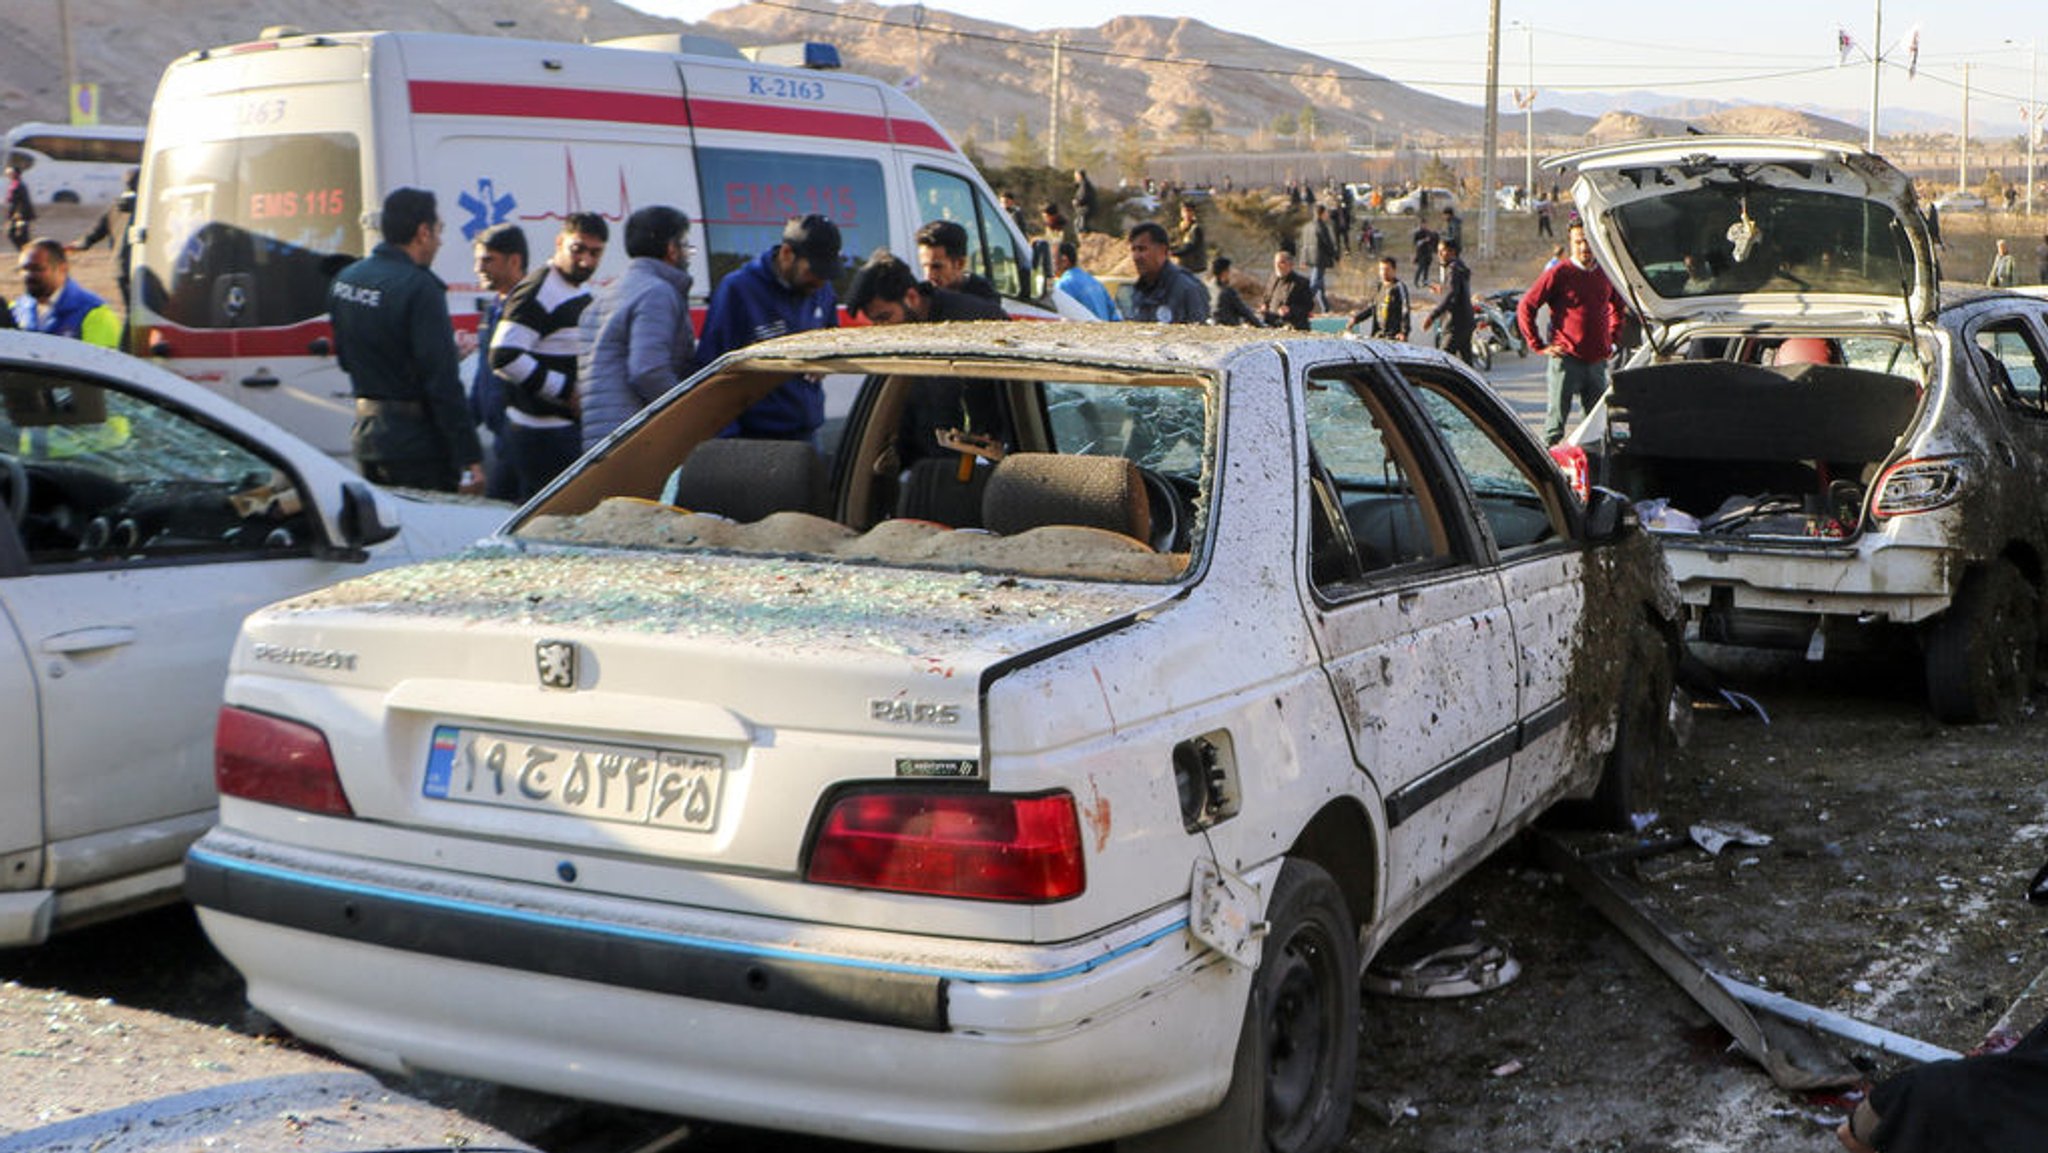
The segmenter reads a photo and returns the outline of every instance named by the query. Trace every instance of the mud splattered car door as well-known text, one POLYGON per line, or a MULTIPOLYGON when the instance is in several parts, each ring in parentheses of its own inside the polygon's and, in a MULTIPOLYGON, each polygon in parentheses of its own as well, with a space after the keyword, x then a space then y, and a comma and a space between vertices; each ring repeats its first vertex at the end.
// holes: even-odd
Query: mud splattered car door
POLYGON ((1470 500, 1498 574, 1515 638, 1518 672, 1516 695, 1520 724, 1504 809, 1515 814, 1555 798, 1576 762, 1567 731, 1573 703, 1567 693, 1571 670, 1588 628, 1616 626, 1618 622, 1588 623, 1584 582, 1585 553, 1575 543, 1562 476, 1496 397, 1444 366, 1403 364, 1401 368, 1470 500))
POLYGON ((1389 839, 1388 901, 1394 905, 1426 897, 1428 885, 1454 874, 1449 866, 1484 840, 1496 825, 1517 729, 1516 649, 1498 578, 1488 565, 1461 488, 1446 470, 1405 382, 1374 367, 1314 371, 1304 380, 1302 402, 1310 449, 1311 551, 1309 562, 1315 633, 1361 769, 1372 777, 1382 796, 1389 839))

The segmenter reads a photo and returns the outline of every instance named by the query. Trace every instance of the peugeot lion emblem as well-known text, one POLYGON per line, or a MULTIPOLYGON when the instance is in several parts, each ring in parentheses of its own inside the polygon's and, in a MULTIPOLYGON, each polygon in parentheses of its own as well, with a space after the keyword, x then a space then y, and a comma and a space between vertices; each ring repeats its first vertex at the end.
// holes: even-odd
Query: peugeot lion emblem
POLYGON ((577 649, 574 642, 555 640, 543 640, 536 643, 536 667, 541 687, 564 689, 574 689, 577 681, 577 649))

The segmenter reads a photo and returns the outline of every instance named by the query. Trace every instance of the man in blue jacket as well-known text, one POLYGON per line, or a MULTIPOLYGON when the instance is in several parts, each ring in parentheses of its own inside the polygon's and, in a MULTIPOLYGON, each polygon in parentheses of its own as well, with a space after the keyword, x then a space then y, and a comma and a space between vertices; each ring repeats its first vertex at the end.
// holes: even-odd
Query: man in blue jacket
POLYGON ((32 241, 19 257, 18 267, 25 291, 12 305, 13 326, 26 330, 59 335, 110 348, 118 347, 122 323, 99 297, 70 277, 66 250, 60 241, 45 238, 32 241))
MULTIPOLYGON (((723 277, 712 293, 697 350, 697 363, 701 368, 727 352, 790 333, 837 326, 837 300, 831 282, 841 269, 841 235, 837 226, 821 215, 813 214, 787 222, 779 243, 746 265, 723 277)), ((810 440, 823 422, 823 393, 819 382, 793 375, 742 414, 722 435, 761 439, 810 440)))

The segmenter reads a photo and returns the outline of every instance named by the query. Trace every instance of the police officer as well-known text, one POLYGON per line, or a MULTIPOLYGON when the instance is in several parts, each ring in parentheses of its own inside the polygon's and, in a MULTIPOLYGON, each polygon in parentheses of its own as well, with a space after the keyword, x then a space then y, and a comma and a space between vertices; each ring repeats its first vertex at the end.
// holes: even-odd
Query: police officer
POLYGON ((441 225, 432 191, 400 187, 385 197, 380 226, 385 239, 366 257, 341 270, 329 288, 329 303, 338 360, 350 378, 357 408, 351 446, 363 476, 379 484, 475 494, 483 491, 482 450, 458 376, 458 359, 443 282, 429 268, 441 244, 441 225))

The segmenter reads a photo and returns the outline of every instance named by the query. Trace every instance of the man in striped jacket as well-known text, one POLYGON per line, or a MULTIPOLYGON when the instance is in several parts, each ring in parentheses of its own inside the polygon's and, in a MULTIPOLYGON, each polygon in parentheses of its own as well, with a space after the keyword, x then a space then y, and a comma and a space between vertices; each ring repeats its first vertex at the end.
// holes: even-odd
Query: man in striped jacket
POLYGON ((514 479, 515 499, 523 501, 538 492, 581 453, 581 435, 578 422, 577 363, 584 344, 578 321, 591 300, 587 284, 602 259, 610 231, 604 219, 595 213, 577 212, 565 217, 551 260, 521 281, 505 299, 503 315, 491 339, 489 359, 493 371, 505 387, 508 409, 502 450, 514 479))

